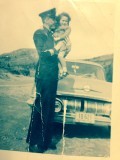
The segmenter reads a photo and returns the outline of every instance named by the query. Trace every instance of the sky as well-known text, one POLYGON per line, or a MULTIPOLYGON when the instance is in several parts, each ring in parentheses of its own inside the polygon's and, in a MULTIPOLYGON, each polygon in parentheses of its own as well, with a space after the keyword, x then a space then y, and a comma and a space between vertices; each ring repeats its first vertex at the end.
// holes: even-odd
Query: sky
POLYGON ((69 52, 68 58, 89 58, 102 55, 108 54, 112 54, 114 51, 114 32, 115 10, 115 5, 112 0, 107 1, 107 0, 102 1, 98 0, 89 0, 91 1, 81 0, 0 0, 0 54, 13 51, 22 48, 35 48, 33 40, 33 34, 36 30, 40 28, 42 24, 39 16, 37 15, 40 13, 51 8, 56 7, 58 14, 62 12, 66 12, 70 14, 71 18, 70 27, 71 25, 71 30, 70 39, 72 44, 72 48, 70 54, 69 52))

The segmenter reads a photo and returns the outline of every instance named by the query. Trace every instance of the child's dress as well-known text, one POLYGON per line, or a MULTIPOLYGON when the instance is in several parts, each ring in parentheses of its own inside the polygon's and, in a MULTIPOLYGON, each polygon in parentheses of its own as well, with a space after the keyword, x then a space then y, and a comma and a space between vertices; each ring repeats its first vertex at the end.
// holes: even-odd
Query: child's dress
POLYGON ((71 48, 71 43, 69 37, 69 33, 70 35, 71 30, 69 26, 65 26, 67 27, 62 28, 64 27, 58 27, 58 30, 57 28, 54 34, 55 39, 55 43, 57 44, 62 41, 63 43, 63 44, 60 50, 59 49, 59 54, 64 54, 60 56, 65 57, 66 57, 69 52, 70 52, 71 48))

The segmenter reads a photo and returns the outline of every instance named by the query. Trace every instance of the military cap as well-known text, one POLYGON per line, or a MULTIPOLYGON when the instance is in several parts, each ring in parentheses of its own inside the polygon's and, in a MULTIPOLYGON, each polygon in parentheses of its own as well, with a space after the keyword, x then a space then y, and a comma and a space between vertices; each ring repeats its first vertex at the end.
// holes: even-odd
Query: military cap
POLYGON ((43 19, 47 17, 49 17, 55 19, 56 15, 56 8, 52 8, 52 9, 45 11, 39 14, 39 16, 43 19))

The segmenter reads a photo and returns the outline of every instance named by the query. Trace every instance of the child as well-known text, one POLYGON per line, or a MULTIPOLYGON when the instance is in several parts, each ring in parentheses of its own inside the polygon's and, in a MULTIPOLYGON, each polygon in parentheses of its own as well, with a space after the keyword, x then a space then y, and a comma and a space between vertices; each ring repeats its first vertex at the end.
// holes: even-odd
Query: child
POLYGON ((71 34, 71 29, 69 25, 69 23, 71 20, 70 15, 64 12, 58 15, 56 20, 57 22, 57 27, 55 31, 54 36, 55 44, 59 43, 59 42, 61 43, 62 41, 62 46, 60 50, 59 49, 58 59, 59 57, 59 62, 60 62, 58 66, 59 66, 60 79, 63 78, 63 77, 68 75, 66 64, 65 60, 64 59, 70 51, 71 49, 71 44, 69 38, 70 32, 71 34))

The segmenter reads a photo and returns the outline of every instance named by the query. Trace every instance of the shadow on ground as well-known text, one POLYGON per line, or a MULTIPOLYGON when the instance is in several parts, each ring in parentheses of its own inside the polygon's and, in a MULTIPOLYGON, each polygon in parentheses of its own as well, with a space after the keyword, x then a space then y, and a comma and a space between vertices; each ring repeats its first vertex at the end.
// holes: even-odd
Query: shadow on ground
MULTIPOLYGON (((69 124, 65 125, 64 130, 65 128, 64 136, 70 138, 75 138, 73 137, 80 138, 93 138, 91 139, 95 138, 95 139, 97 138, 110 139, 110 131, 108 127, 107 126, 105 127, 96 126, 88 125, 84 125, 80 124, 72 125, 70 124, 68 125, 69 124)), ((63 128, 62 124, 56 124, 54 125, 55 131, 55 133, 53 134, 61 136, 62 138, 63 128)))

